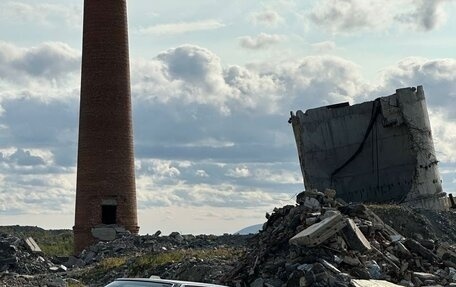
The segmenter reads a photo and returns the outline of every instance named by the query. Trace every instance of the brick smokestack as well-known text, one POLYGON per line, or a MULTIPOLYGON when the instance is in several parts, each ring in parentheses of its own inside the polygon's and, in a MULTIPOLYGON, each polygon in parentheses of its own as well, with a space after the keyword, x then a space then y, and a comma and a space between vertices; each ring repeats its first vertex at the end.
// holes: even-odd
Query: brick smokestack
POLYGON ((131 106, 128 37, 126 0, 84 0, 83 46, 80 107, 77 179, 74 236, 74 250, 76 254, 97 240, 92 234, 92 229, 103 224, 116 224, 122 226, 133 233, 138 233, 137 212, 134 167, 134 157, 131 106))

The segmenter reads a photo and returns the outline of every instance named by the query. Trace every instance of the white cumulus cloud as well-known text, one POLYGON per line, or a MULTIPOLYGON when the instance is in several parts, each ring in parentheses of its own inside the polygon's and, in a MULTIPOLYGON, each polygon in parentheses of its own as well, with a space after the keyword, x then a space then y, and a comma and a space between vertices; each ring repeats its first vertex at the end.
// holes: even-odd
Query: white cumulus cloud
POLYGON ((399 14, 394 18, 400 22, 406 23, 418 30, 429 31, 439 27, 441 25, 446 21, 447 17, 445 10, 445 2, 449 2, 452 0, 419 0, 414 2, 415 7, 414 11, 408 12, 401 14, 399 14))
POLYGON ((310 14, 310 19, 316 24, 324 27, 333 32, 344 31, 350 31, 367 28, 376 28, 384 24, 385 20, 389 21, 388 4, 380 0, 345 0, 341 1, 337 0, 323 0, 317 2, 310 14))
POLYGON ((191 45, 184 45, 160 53, 154 60, 143 62, 133 66, 133 80, 132 87, 135 95, 154 102, 169 103, 173 101, 189 104, 193 103, 212 106, 224 114, 229 114, 235 109, 241 111, 259 109, 266 113, 272 113, 283 112, 298 105, 314 106, 328 104, 335 101, 352 101, 366 90, 366 84, 362 79, 359 67, 351 62, 335 56, 309 56, 291 61, 276 63, 271 62, 263 65, 252 65, 248 67, 236 66, 223 67, 219 57, 212 52, 202 47, 191 45))
POLYGON ((260 33, 259 35, 253 37, 251 36, 244 36, 239 38, 239 43, 241 47, 248 49, 256 50, 265 49, 271 47, 271 46, 280 42, 284 39, 284 37, 280 35, 274 34, 260 33))
POLYGON ((381 75, 381 93, 384 93, 388 90, 393 90, 400 87, 423 85, 428 96, 427 101, 432 106, 442 107, 446 109, 451 110, 456 100, 456 70, 456 58, 429 59, 413 57, 409 57, 402 60, 392 66, 385 68, 381 75))
POLYGON ((238 166, 233 169, 230 169, 227 174, 228 176, 233 177, 239 178, 243 178, 251 176, 251 173, 247 166, 238 166))
POLYGON ((408 0, 389 1, 377 0, 324 0, 316 2, 308 15, 310 20, 315 24, 334 33, 340 33, 370 30, 387 30, 402 23, 413 27, 418 30, 429 31, 434 29, 446 21, 447 16, 444 7, 446 3, 451 2, 451 0, 420 0, 416 1, 408 0))
POLYGON ((26 48, 20 47, 10 43, 0 42, 0 101, 5 98, 24 97, 58 98, 73 97, 77 88, 76 84, 78 80, 80 67, 80 52, 61 42, 49 42, 26 48))

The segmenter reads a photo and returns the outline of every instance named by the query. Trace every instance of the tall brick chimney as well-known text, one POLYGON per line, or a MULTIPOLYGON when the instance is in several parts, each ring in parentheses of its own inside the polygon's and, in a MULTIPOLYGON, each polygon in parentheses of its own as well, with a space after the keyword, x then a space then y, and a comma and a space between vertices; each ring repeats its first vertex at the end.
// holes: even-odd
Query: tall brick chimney
POLYGON ((83 46, 80 107, 76 202, 74 234, 74 250, 76 254, 100 238, 96 236, 101 233, 108 238, 112 236, 110 227, 118 225, 133 233, 138 233, 137 212, 134 167, 134 158, 131 107, 128 40, 126 0, 84 0, 83 46))

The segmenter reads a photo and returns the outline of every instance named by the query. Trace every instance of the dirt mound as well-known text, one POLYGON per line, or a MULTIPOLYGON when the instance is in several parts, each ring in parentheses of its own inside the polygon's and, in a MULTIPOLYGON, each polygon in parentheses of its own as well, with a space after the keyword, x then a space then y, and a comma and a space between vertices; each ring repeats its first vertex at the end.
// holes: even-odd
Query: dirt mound
POLYGON ((417 239, 429 239, 437 241, 444 241, 452 244, 456 244, 456 211, 439 211, 419 209, 411 209, 405 206, 393 205, 370 205, 369 208, 375 212, 383 221, 395 229, 404 236, 417 239))

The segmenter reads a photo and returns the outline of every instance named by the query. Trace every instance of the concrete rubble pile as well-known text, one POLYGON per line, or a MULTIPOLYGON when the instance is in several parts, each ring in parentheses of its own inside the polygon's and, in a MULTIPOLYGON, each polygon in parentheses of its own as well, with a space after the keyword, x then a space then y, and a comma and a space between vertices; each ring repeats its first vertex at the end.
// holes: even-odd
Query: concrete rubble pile
POLYGON ((456 214, 455 210, 443 211, 420 209, 414 209, 401 205, 369 205, 369 208, 377 214, 383 221, 391 226, 403 236, 418 240, 427 239, 431 239, 435 241, 444 241, 452 244, 456 244, 456 214))
POLYGON ((66 266, 56 265, 50 259, 45 258, 41 250, 34 240, 30 237, 22 239, 4 234, 0 234, 0 272, 4 273, 6 272, 31 275, 33 274, 44 273, 50 271, 62 271, 66 270, 66 266))
POLYGON ((173 232, 168 236, 161 236, 161 232, 157 231, 154 235, 144 235, 140 236, 131 234, 126 234, 122 237, 107 242, 101 241, 93 245, 82 251, 78 257, 71 257, 64 265, 68 267, 81 267, 98 262, 105 258, 116 257, 134 254, 147 254, 164 252, 173 250, 190 249, 206 249, 226 247, 240 247, 245 246, 247 239, 252 236, 232 235, 225 235, 221 236, 209 235, 182 235, 177 232, 173 232))
POLYGON ((305 286, 456 286, 456 256, 455 247, 447 243, 424 239, 418 240, 404 237, 382 221, 376 214, 362 204, 347 204, 335 197, 335 190, 326 189, 323 193, 316 190, 305 191, 298 195, 296 206, 290 205, 275 209, 272 214, 266 214, 267 221, 256 238, 252 249, 223 280, 231 285, 262 287, 305 286))
POLYGON ((156 266, 151 269, 136 270, 134 275, 131 274, 132 270, 130 268, 134 263, 138 256, 147 255, 156 255, 162 253, 177 251, 182 253, 186 250, 204 250, 208 251, 221 248, 245 249, 246 243, 252 236, 238 235, 224 235, 220 236, 210 235, 183 235, 177 232, 173 232, 168 236, 162 236, 159 230, 153 235, 145 235, 141 236, 129 234, 111 241, 105 242, 99 242, 82 251, 79 257, 70 257, 65 264, 70 270, 74 272, 95 266, 106 258, 121 257, 129 257, 128 261, 120 267, 107 273, 100 277, 83 281, 91 286, 102 286, 108 282, 120 277, 149 277, 152 275, 157 275, 163 278, 170 278, 180 280, 185 280, 205 282, 220 283, 220 278, 222 274, 226 274, 234 267, 236 262, 230 258, 220 258, 202 259, 194 257, 186 257, 178 262, 170 262, 156 266))
MULTIPOLYGON (((167 236, 162 236, 159 230, 153 235, 136 235, 125 233, 111 241, 101 241, 82 251, 78 257, 71 256, 61 265, 52 262, 55 260, 46 259, 37 249, 33 253, 30 248, 34 247, 39 248, 36 244, 29 246, 24 239, 6 235, 0 235, 0 276, 0 286, 45 286, 62 287, 67 286, 72 282, 84 282, 90 286, 103 286, 116 278, 123 277, 131 277, 130 263, 139 256, 186 250, 212 250, 222 248, 244 249, 246 242, 253 236, 233 235, 224 235, 220 236, 210 235, 182 235, 176 231, 167 236), (85 272, 96 266, 105 259, 115 257, 127 257, 129 261, 119 268, 92 279, 82 278, 85 272)), ((148 277, 152 275, 157 275, 163 278, 169 278, 207 282, 219 282, 221 275, 229 272, 235 265, 234 260, 221 258, 202 259, 193 257, 189 257, 177 262, 171 262, 160 265, 152 270, 143 270, 135 277, 148 277)))
POLYGON ((5 234, 0 234, 0 283, 5 284, 2 286, 67 286, 65 281, 57 273, 68 270, 65 266, 57 264, 46 258, 34 239, 30 237, 23 239, 5 234), (40 274, 46 274, 46 276, 38 275, 40 274))

